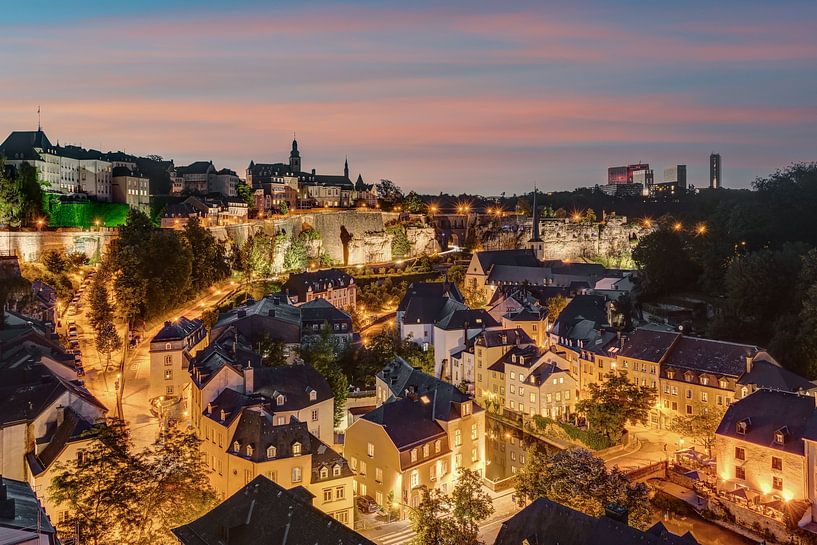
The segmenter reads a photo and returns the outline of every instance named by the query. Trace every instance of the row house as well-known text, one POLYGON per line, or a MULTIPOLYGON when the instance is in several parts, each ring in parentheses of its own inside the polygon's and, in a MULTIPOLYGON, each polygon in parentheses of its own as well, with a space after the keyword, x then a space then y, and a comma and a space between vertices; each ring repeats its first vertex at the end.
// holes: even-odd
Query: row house
POLYGON ((315 299, 324 299, 336 307, 347 310, 354 310, 356 306, 357 287, 352 276, 341 270, 333 268, 319 271, 291 274, 281 289, 288 296, 291 303, 295 305, 309 302, 315 299))
POLYGON ((401 339, 413 341, 425 350, 434 345, 434 324, 455 311, 468 308, 464 303, 464 298, 455 284, 451 282, 413 282, 409 286, 405 294, 399 303, 396 312, 396 321, 401 339))
POLYGON ((482 404, 488 402, 501 407, 505 406, 504 399, 504 369, 498 370, 497 366, 502 366, 503 356, 514 350, 531 349, 537 351, 531 338, 520 328, 513 329, 499 329, 482 332, 474 338, 472 345, 469 351, 472 356, 473 366, 466 367, 468 360, 462 359, 461 364, 465 379, 472 377, 474 393, 477 402, 482 404))
POLYGON ((356 494, 368 496, 387 509, 397 509, 403 517, 420 502, 423 488, 451 492, 460 468, 469 468, 483 475, 485 467, 484 452, 485 412, 472 398, 450 384, 413 368, 399 357, 377 374, 376 385, 377 408, 358 419, 347 429, 344 454, 356 473, 356 494))

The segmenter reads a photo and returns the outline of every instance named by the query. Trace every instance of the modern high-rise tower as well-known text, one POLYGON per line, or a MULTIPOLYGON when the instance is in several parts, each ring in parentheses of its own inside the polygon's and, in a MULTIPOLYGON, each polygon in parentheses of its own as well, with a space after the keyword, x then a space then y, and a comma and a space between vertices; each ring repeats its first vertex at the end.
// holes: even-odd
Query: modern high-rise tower
POLYGON ((716 153, 710 154, 709 169, 709 187, 712 189, 718 189, 722 187, 722 178, 721 155, 716 153))

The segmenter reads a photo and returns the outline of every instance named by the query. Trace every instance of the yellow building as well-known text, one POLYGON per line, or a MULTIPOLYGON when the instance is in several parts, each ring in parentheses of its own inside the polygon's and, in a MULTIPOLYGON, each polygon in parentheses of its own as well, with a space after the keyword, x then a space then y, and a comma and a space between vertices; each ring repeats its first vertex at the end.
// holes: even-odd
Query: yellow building
POLYGON ((403 516, 407 515, 406 507, 416 507, 421 498, 420 489, 424 487, 450 492, 461 468, 471 468, 483 476, 485 467, 484 452, 485 412, 470 397, 449 384, 413 368, 399 357, 377 375, 378 407, 353 423, 347 430, 344 451, 344 455, 355 472, 356 495, 372 497, 379 505, 399 509, 403 516))
POLYGON ((814 485, 809 476, 814 475, 815 467, 811 445, 817 438, 817 432, 812 423, 817 415, 815 397, 771 390, 759 390, 733 403, 727 410, 717 430, 714 451, 716 457, 719 489, 730 494, 740 492, 741 496, 757 504, 767 503, 775 499, 786 500, 800 499, 814 501, 814 485))
POLYGON ((525 347, 533 345, 533 339, 521 328, 484 331, 474 339, 473 347, 474 361, 474 385, 476 401, 482 404, 487 400, 498 403, 500 407, 504 406, 505 386, 504 372, 498 363, 506 353, 515 347, 525 347))
POLYGON ((512 312, 507 314, 502 317, 502 324, 503 328, 521 328, 530 337, 535 345, 541 348, 546 348, 549 346, 548 323, 548 315, 546 309, 538 309, 524 308, 516 312, 512 312))
POLYGON ((190 357, 203 345, 206 337, 206 329, 202 321, 197 319, 191 320, 184 317, 171 321, 165 321, 163 328, 150 340, 150 380, 149 399, 157 403, 161 403, 164 414, 183 419, 189 411, 189 378, 188 369, 190 357))

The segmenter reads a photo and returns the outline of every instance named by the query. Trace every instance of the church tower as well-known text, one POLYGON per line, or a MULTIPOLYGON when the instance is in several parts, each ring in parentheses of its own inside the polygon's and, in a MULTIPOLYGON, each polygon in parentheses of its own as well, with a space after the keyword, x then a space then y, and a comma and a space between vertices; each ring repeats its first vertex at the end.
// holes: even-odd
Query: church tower
POLYGON ((531 237, 527 243, 527 249, 532 249, 537 259, 542 260, 544 253, 544 244, 540 237, 539 230, 539 219, 537 203, 537 189, 535 184, 534 189, 532 211, 532 228, 531 237))
POLYGON ((344 170, 344 177, 348 179, 349 177, 349 171, 348 160, 348 156, 347 156, 345 161, 344 170))
POLYGON ((292 144, 292 148, 289 161, 290 168, 293 173, 301 173, 301 161, 300 154, 298 150, 298 145, 297 140, 293 139, 292 144))

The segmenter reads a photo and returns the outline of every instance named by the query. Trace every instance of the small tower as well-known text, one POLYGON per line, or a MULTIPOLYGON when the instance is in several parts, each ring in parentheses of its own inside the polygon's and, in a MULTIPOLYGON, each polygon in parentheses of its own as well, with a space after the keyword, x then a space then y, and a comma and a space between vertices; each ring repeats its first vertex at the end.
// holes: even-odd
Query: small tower
POLYGON ((298 150, 298 145, 297 140, 293 139, 292 144, 292 148, 289 161, 290 168, 293 173, 301 173, 301 161, 300 154, 298 150))
POLYGON ((348 160, 348 156, 347 156, 345 161, 344 168, 344 177, 349 178, 349 171, 348 160))
POLYGON ((535 184, 534 189, 532 211, 532 228, 531 237, 528 241, 527 246, 528 249, 532 249, 537 259, 542 259, 544 251, 543 246, 543 242, 540 237, 539 230, 539 219, 537 203, 537 189, 535 184))

